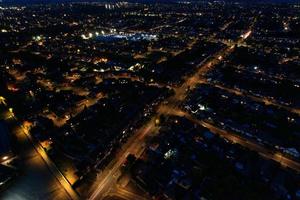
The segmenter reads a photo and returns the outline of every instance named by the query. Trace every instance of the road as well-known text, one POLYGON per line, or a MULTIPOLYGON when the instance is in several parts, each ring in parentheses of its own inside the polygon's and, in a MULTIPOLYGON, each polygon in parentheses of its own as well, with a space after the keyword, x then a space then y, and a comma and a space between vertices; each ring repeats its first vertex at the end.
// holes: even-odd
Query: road
POLYGON ((300 109, 287 106, 281 104, 276 102, 275 100, 271 100, 265 97, 260 97, 252 95, 247 92, 244 92, 236 89, 228 88, 224 86, 217 84, 213 84, 213 86, 224 90, 234 94, 238 96, 243 96, 248 97, 248 98, 258 102, 264 103, 266 105, 271 105, 280 109, 282 109, 295 114, 300 115, 300 109))
MULTIPOLYGON (((51 91, 58 90, 72 90, 73 93, 82 96, 87 96, 86 98, 78 102, 72 107, 67 109, 63 115, 58 116, 53 112, 46 113, 41 113, 40 115, 49 119, 53 121, 54 125, 58 127, 61 127, 67 123, 71 116, 74 117, 81 113, 85 108, 88 108, 96 104, 100 100, 106 97, 106 95, 100 92, 101 93, 96 94, 92 97, 87 95, 91 94, 88 89, 72 86, 71 82, 64 85, 60 85, 56 84, 50 80, 46 79, 41 79, 37 81, 38 84, 51 91)), ((130 73, 123 72, 123 73, 114 74, 110 73, 103 73, 95 76, 95 84, 99 84, 105 79, 116 79, 114 80, 123 79, 130 79, 131 81, 135 81, 140 82, 149 86, 160 88, 167 88, 171 89, 171 87, 165 84, 154 82, 146 83, 143 78, 133 75, 130 73)))
MULTIPOLYGON (((236 45, 232 45, 224 48, 215 54, 207 58, 197 66, 197 71, 190 76, 184 77, 184 81, 182 85, 174 89, 175 94, 166 100, 167 104, 169 105, 169 109, 163 109, 165 106, 164 102, 160 104, 156 115, 140 129, 136 131, 133 135, 123 147, 119 154, 115 156, 115 158, 98 176, 98 178, 94 185, 91 189, 90 200, 103 199, 111 187, 112 189, 117 183, 117 178, 113 175, 118 174, 120 168, 126 159, 126 158, 129 153, 133 154, 138 158, 144 150, 144 145, 146 137, 156 132, 157 128, 155 125, 155 120, 158 119, 161 114, 168 115, 172 113, 180 104, 187 96, 187 91, 196 85, 199 81, 199 77, 203 77, 206 73, 219 63, 227 56, 231 54, 235 50, 236 45)), ((236 44, 242 43, 250 36, 252 32, 250 27, 241 38, 236 41, 236 44)))
POLYGON ((27 43, 20 47, 16 50, 12 51, 9 52, 13 53, 19 53, 21 51, 26 49, 34 43, 32 41, 28 41, 27 43))
POLYGON ((290 106, 286 106, 276 102, 276 100, 271 100, 265 97, 260 97, 252 95, 245 91, 243 91, 233 88, 229 88, 225 86, 215 83, 211 83, 206 80, 203 77, 203 80, 200 80, 199 83, 204 84, 210 85, 217 88, 224 90, 228 92, 236 95, 239 96, 247 97, 252 100, 258 102, 262 103, 266 105, 271 105, 279 109, 282 109, 295 114, 300 115, 300 109, 291 107, 290 106))
POLYGON ((107 194, 113 197, 120 197, 121 199, 130 200, 149 200, 146 198, 141 196, 124 189, 125 188, 117 187, 116 189, 108 193, 110 194, 107 194))
MULTIPOLYGON (((1 191, 0 198, 2 200, 30 200, 43 199, 47 200, 58 199, 62 199, 67 200, 71 198, 61 185, 60 183, 52 173, 50 172, 48 167, 43 159, 35 149, 32 144, 25 135, 23 131, 20 126, 14 126, 12 132, 15 136, 18 144, 18 159, 20 160, 22 167, 21 172, 13 181, 9 187, 5 190, 1 191)), ((14 124, 11 117, 6 123, 14 124)))
POLYGON ((93 97, 88 97, 78 102, 72 107, 66 110, 66 112, 59 117, 53 112, 52 112, 45 114, 43 113, 39 115, 46 117, 51 120, 52 120, 55 126, 60 127, 61 127, 67 123, 71 116, 74 117, 81 113, 85 108, 88 108, 94 105, 101 99, 105 98, 106 96, 102 93, 98 93, 93 97))
POLYGON ((168 111, 172 110, 172 113, 169 112, 169 114, 186 118, 192 122, 201 126, 208 128, 211 132, 216 134, 234 143, 237 143, 244 147, 253 151, 255 151, 265 158, 280 163, 283 167, 287 167, 292 169, 299 173, 300 173, 300 163, 289 158, 279 152, 275 152, 255 142, 231 132, 219 128, 213 125, 202 120, 199 120, 192 116, 188 113, 184 111, 177 109, 171 108, 171 109, 166 106, 164 107, 166 108, 162 108, 162 113, 164 110, 168 110, 168 111))
POLYGON ((170 88, 170 86, 162 83, 154 82, 145 82, 144 78, 137 76, 127 72, 123 72, 121 73, 115 74, 109 73, 103 74, 103 73, 96 76, 95 79, 95 84, 99 84, 100 83, 105 79, 113 79, 117 80, 122 79, 130 79, 130 81, 135 82, 140 82, 148 86, 151 86, 161 88, 170 88))
POLYGON ((95 187, 92 188, 92 191, 94 191, 91 195, 89 199, 100 199, 104 198, 107 193, 112 186, 116 185, 118 177, 116 175, 118 174, 119 170, 122 165, 126 160, 126 159, 129 154, 133 154, 137 156, 140 156, 144 150, 144 140, 146 136, 154 132, 158 129, 155 125, 155 119, 150 120, 145 126, 138 130, 138 131, 134 136, 130 138, 123 148, 121 150, 115 157, 115 158, 105 169, 98 177, 96 183, 95 187))
MULTIPOLYGON (((18 199, 27 200, 44 198, 42 199, 71 199, 76 200, 80 199, 78 195, 67 180, 48 156, 47 154, 40 144, 33 139, 30 133, 31 123, 27 122, 24 122, 20 125, 16 125, 13 134, 15 134, 18 140, 21 149, 20 153, 20 157, 24 160, 24 170, 25 174, 18 179, 15 186, 5 191, 2 195, 1 199, 13 200, 18 199)), ((13 113, 12 113, 10 118, 14 124, 18 124, 17 120, 13 113)))
POLYGON ((24 122, 21 126, 22 131, 33 145, 35 150, 40 156, 47 165, 47 166, 52 173, 67 193, 71 199, 75 200, 79 200, 80 199, 78 194, 77 193, 72 187, 68 180, 66 178, 56 166, 53 162, 48 156, 44 149, 42 147, 38 142, 35 142, 30 133, 30 123, 26 122, 24 122))

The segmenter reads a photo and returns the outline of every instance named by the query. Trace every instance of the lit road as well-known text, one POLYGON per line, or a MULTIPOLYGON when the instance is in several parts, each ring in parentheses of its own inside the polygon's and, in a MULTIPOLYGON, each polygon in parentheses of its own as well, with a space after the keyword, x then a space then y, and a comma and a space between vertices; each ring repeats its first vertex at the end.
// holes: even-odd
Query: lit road
POLYGON ((85 108, 88 108, 96 104, 100 99, 105 98, 105 95, 101 93, 99 93, 94 96, 95 97, 87 97, 87 98, 76 103, 74 107, 67 109, 67 110, 61 117, 57 116, 54 112, 52 112, 48 114, 42 114, 40 115, 48 118, 48 119, 52 120, 55 126, 60 127, 66 124, 68 120, 69 120, 71 116, 74 117, 81 113, 85 108))
POLYGON ((258 102, 263 103, 266 105, 271 105, 280 109, 283 109, 289 112, 300 115, 300 109, 295 108, 287 106, 281 104, 276 102, 275 100, 271 100, 265 97, 260 97, 252 95, 247 92, 232 88, 229 88, 225 86, 223 86, 219 84, 213 83, 209 83, 208 81, 204 80, 203 81, 199 81, 199 83, 204 83, 212 86, 226 91, 230 93, 234 94, 238 96, 242 96, 247 97, 252 100, 258 102))
POLYGON ((211 124, 201 120, 199 120, 195 118, 188 113, 178 109, 171 109, 166 107, 161 109, 166 110, 172 110, 172 113, 168 113, 177 116, 184 117, 196 124, 200 125, 209 129, 211 132, 221 136, 222 137, 234 143, 237 143, 249 149, 258 153, 263 157, 267 159, 273 160, 281 164, 282 166, 290 168, 300 173, 300 163, 297 162, 287 157, 279 152, 275 152, 263 146, 243 137, 229 131, 218 128, 211 124))
POLYGON ((239 96, 244 96, 249 98, 255 101, 263 103, 266 105, 271 105, 278 108, 286 110, 292 113, 294 113, 300 115, 300 109, 295 108, 283 105, 278 103, 274 100, 271 100, 267 98, 263 97, 259 97, 246 93, 248 92, 243 92, 236 89, 233 89, 222 86, 221 85, 213 84, 216 87, 222 89, 239 96))
POLYGON ((97 179, 96 188, 91 188, 93 189, 93 193, 91 195, 89 199, 100 199, 104 198, 107 193, 112 186, 116 185, 117 179, 117 175, 121 166, 125 162, 128 155, 131 154, 135 154, 136 156, 140 156, 144 150, 144 140, 146 136, 154 132, 158 128, 156 127, 155 126, 154 119, 149 122, 143 127, 132 137, 129 140, 122 149, 115 157, 115 158, 98 177, 97 179))
MULTIPOLYGON (((71 116, 74 117, 81 113, 85 109, 83 108, 88 108, 96 104, 100 100, 107 96, 101 92, 92 97, 88 97, 78 102, 72 107, 67 109, 65 113, 58 117, 54 112, 45 113, 47 114, 41 113, 40 115, 49 119, 53 121, 54 125, 58 127, 61 127, 67 123, 71 116)), ((135 81, 140 82, 149 86, 160 88, 167 88, 171 89, 171 87, 165 84, 153 82, 147 83, 141 77, 135 76, 130 73, 122 73, 114 74, 108 73, 95 76, 95 84, 99 84, 105 79, 116 79, 114 80, 123 79, 129 79, 134 82, 135 81)), ((42 79, 37 81, 40 85, 49 90, 52 91, 59 89, 60 90, 72 90, 76 94, 80 96, 86 96, 90 93, 87 89, 76 87, 71 86, 69 83, 68 86, 60 86, 56 85, 51 81, 42 79)))
POLYGON ((60 199, 67 200, 71 198, 61 185, 59 181, 56 178, 50 171, 44 160, 34 148, 32 144, 24 134, 22 129, 18 125, 12 132, 16 137, 18 144, 19 153, 18 156, 22 164, 21 174, 17 176, 6 190, 1 191, 0 198, 2 200, 27 200, 46 199, 44 200, 60 199))
POLYGON ((31 125, 25 122, 24 122, 22 126, 21 127, 23 132, 26 136, 31 142, 33 144, 34 148, 42 158, 43 160, 47 165, 47 166, 52 173, 67 193, 71 199, 75 200, 79 200, 79 196, 78 195, 74 190, 71 185, 65 177, 56 166, 48 156, 47 154, 40 144, 34 141, 29 131, 30 131, 30 127, 31 125))
POLYGON ((161 25, 151 28, 152 32, 153 31, 160 29, 168 28, 176 25, 177 24, 181 23, 187 20, 187 18, 182 18, 184 19, 181 19, 177 21, 171 25, 169 24, 161 25))
MULTIPOLYGON (((0 199, 14 200, 49 199, 69 199, 78 200, 79 198, 78 194, 74 191, 71 185, 48 156, 45 151, 39 143, 34 141, 30 133, 31 123, 29 122, 25 122, 20 125, 15 126, 13 133, 16 136, 20 150, 20 157, 24 163, 24 169, 23 167, 24 174, 17 178, 14 187, 11 187, 2 194, 0 199)), ((9 109, 12 117, 9 118, 16 120, 16 118, 13 113, 13 109, 9 109)))
POLYGON ((131 200, 147 200, 150 198, 146 198, 131 192, 120 187, 118 187, 114 190, 116 191, 112 191, 108 194, 112 196, 121 197, 122 199, 131 200))
POLYGON ((97 84, 101 83, 104 79, 113 79, 117 80, 122 79, 128 79, 133 82, 140 82, 147 85, 148 86, 152 86, 160 88, 169 88, 171 87, 165 84, 155 82, 151 82, 149 83, 145 82, 144 78, 132 74, 130 73, 124 72, 122 73, 114 74, 110 73, 98 75, 94 78, 96 79, 95 83, 97 84))
MULTIPOLYGON (((163 102, 159 107, 156 115, 140 129, 136 131, 123 147, 119 154, 115 156, 115 158, 98 176, 98 178, 94 185, 91 189, 89 200, 102 199, 107 195, 107 192, 117 184, 117 179, 116 174, 118 174, 120 168, 126 159, 127 155, 131 153, 138 157, 141 155, 144 150, 144 143, 147 136, 153 134, 157 132, 158 127, 155 126, 155 120, 158 119, 161 114, 168 115, 173 113, 173 112, 187 96, 187 91, 193 87, 198 83, 200 77, 202 77, 210 70, 219 63, 222 62, 225 57, 231 54, 234 50, 236 45, 232 45, 224 48, 215 54, 204 59, 197 67, 198 69, 192 76, 184 78, 184 82, 181 86, 174 89, 175 94, 169 98, 165 101, 169 105, 168 109, 165 109, 165 105, 163 102)), ((251 35, 251 30, 247 30, 242 36, 236 43, 237 44, 241 43, 251 35)))
POLYGON ((1 191, 0 198, 2 200, 30 200, 43 199, 48 200, 59 199, 66 200, 71 199, 67 193, 56 179, 49 170, 45 164, 43 160, 35 151, 30 145, 25 143, 22 145, 23 151, 19 158, 23 160, 23 165, 24 165, 22 169, 23 173, 18 176, 9 186, 5 191, 1 191))
POLYGON ((22 51, 26 49, 33 44, 32 41, 27 42, 25 45, 24 45, 18 48, 18 49, 10 52, 14 53, 20 53, 18 52, 22 51))

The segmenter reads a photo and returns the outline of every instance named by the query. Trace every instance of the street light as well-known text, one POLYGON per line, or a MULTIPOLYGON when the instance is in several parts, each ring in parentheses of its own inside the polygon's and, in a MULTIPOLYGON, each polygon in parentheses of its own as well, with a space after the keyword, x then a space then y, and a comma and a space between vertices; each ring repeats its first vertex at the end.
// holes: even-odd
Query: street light
POLYGON ((158 119, 155 120, 155 125, 159 125, 160 124, 160 120, 158 119))
POLYGON ((6 103, 6 99, 2 96, 0 96, 0 103, 4 105, 8 105, 6 103))
POLYGON ((13 113, 13 108, 9 108, 9 112, 12 113, 13 113))

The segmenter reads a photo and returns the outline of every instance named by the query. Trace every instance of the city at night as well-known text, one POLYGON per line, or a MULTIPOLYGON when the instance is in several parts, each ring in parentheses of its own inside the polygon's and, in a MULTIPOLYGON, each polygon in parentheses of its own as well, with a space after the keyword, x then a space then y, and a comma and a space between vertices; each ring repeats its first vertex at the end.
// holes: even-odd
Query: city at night
POLYGON ((111 0, 0 0, 0 200, 300 200, 300 2, 296 0, 130 0, 125 1, 111 0))

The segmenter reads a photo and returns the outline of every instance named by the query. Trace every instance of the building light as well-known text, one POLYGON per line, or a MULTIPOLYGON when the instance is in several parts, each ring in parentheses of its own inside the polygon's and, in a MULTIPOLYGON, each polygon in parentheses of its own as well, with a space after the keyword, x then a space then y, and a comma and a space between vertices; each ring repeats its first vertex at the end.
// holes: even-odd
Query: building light
POLYGON ((10 157, 6 156, 3 156, 2 159, 4 161, 8 159, 10 157))
POLYGON ((156 119, 155 122, 156 125, 159 125, 160 124, 160 120, 158 119, 156 119))
POLYGON ((86 40, 88 38, 83 34, 81 35, 82 39, 86 40))

